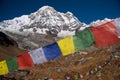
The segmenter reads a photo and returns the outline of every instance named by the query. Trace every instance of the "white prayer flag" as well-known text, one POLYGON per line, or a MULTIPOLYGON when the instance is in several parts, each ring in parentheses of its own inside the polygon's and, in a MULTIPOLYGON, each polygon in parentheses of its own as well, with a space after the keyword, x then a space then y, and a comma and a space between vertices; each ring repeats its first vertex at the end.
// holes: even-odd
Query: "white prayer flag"
POLYGON ((46 62, 47 62, 47 60, 45 56, 44 52, 42 48, 38 48, 38 49, 33 50, 29 52, 30 55, 35 65, 36 64, 40 64, 46 62))

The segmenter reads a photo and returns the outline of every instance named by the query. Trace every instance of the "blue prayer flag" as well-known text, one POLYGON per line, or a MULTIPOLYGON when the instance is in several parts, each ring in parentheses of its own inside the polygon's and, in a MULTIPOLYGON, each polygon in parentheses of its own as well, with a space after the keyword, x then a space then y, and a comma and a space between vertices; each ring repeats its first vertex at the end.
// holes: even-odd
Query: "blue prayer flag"
POLYGON ((43 47, 43 50, 45 55, 48 61, 49 60, 54 59, 60 57, 62 54, 59 48, 57 43, 56 42, 43 47))

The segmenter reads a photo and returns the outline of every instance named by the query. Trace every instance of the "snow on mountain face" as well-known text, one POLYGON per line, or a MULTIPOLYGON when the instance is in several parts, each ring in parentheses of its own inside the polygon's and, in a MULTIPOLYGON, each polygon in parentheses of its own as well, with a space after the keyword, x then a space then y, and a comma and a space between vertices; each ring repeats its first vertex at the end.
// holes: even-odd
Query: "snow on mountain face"
POLYGON ((26 49, 33 49, 39 47, 44 45, 41 42, 45 41, 47 43, 52 42, 54 37, 65 37, 76 34, 75 33, 76 29, 78 29, 82 26, 87 24, 83 23, 81 23, 71 12, 63 13, 58 12, 53 8, 49 6, 43 6, 43 7, 39 9, 39 10, 35 12, 30 14, 31 15, 24 15, 20 17, 17 17, 11 20, 6 20, 2 22, 0 22, 0 29, 15 40, 16 40, 19 46, 20 47, 26 49), (51 37, 50 36, 52 37, 51 41, 47 39, 51 37), (40 39, 44 37, 46 39, 40 39), (34 36, 34 40, 33 38, 34 36))
MULTIPOLYGON (((20 17, 15 18, 11 20, 6 20, 0 23, 0 28, 7 31, 16 33, 27 32, 34 33, 34 32, 42 34, 46 34, 48 32, 52 34, 57 34, 62 31, 65 31, 70 32, 70 36, 72 31, 72 35, 74 35, 75 30, 80 26, 78 25, 82 24, 71 12, 63 13, 58 12, 53 8, 49 6, 45 6, 39 9, 39 10, 35 12, 30 14, 31 15, 24 15, 20 17)), ((69 32, 68 35, 65 36, 69 36, 69 32)))

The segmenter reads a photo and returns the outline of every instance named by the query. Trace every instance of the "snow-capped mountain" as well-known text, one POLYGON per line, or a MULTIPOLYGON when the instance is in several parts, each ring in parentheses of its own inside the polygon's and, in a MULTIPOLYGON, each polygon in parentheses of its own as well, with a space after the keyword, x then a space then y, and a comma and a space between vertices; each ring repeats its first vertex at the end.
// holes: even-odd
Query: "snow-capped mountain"
POLYGON ((16 33, 30 32, 44 34, 48 33, 48 32, 52 34, 57 34, 61 32, 61 31, 64 32, 70 32, 65 36, 68 36, 75 33, 73 32, 79 27, 81 27, 79 26, 85 23, 81 23, 71 12, 63 13, 57 12, 53 7, 47 6, 45 6, 39 9, 39 10, 35 12, 30 14, 31 15, 24 15, 20 17, 17 17, 11 20, 6 20, 0 23, 0 28, 2 29, 11 32, 9 31, 16 33))
POLYGON ((20 17, 17 17, 11 20, 5 20, 1 22, 0 23, 0 31, 4 32, 5 33, 9 36, 13 38, 18 44, 20 48, 27 49, 31 50, 42 46, 47 45, 47 44, 52 42, 55 41, 56 37, 58 38, 59 37, 61 38, 73 35, 81 30, 83 30, 87 27, 93 26, 97 25, 106 21, 109 21, 109 19, 95 21, 90 24, 91 25, 86 25, 85 23, 81 23, 71 12, 63 13, 56 11, 53 7, 47 6, 43 6, 43 7, 39 9, 39 10, 35 12, 30 14, 31 15, 24 15, 20 17))
MULTIPOLYGON (((66 37, 72 35, 74 35, 76 30, 81 28, 82 25, 83 27, 87 24, 83 23, 81 23, 71 12, 63 13, 56 11, 53 7, 47 6, 43 6, 43 7, 39 9, 39 10, 35 12, 30 14, 31 15, 24 15, 20 17, 17 17, 11 20, 5 20, 2 22, 0 22, 0 29, 5 33, 10 36, 15 40, 16 40, 20 47, 24 48, 25 47, 22 47, 27 45, 28 48, 28 44, 30 46, 40 47, 42 45, 39 45, 41 41, 46 41, 46 37, 44 36, 47 36, 47 38, 50 38, 50 36, 55 37, 63 37, 61 38, 66 37), (40 39, 36 39, 38 38, 40 37, 40 39), (43 39, 44 37, 45 39, 43 39)), ((32 47, 31 49, 33 49, 32 47)))

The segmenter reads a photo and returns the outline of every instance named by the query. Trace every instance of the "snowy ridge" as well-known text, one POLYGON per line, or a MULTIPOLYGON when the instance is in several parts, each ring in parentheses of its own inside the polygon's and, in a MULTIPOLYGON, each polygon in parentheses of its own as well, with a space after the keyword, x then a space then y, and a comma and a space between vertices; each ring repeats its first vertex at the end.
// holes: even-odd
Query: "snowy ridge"
POLYGON ((89 26, 95 27, 102 24, 112 20, 112 19, 105 18, 104 20, 97 20, 90 23, 89 26))

